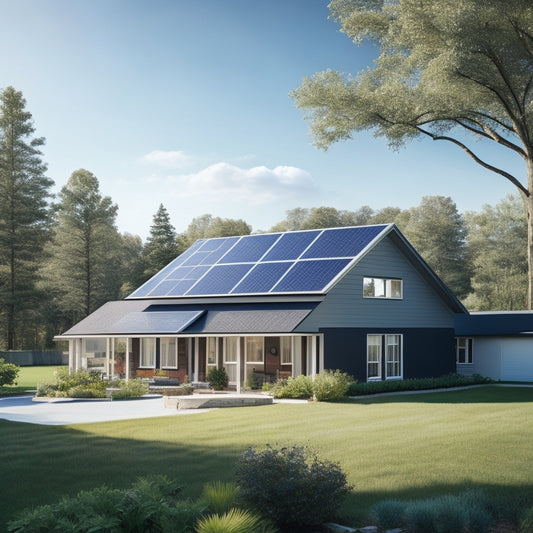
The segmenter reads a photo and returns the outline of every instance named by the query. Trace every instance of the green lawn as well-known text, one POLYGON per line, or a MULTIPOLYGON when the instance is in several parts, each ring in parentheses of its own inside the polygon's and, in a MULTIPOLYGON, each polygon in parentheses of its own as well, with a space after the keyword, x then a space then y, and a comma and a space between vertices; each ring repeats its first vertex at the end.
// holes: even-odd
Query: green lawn
POLYGON ((1 462, 4 471, 0 495, 0 516, 7 519, 25 506, 54 501, 61 495, 105 484, 122 488, 140 476, 164 473, 181 481, 188 494, 198 495, 203 483, 211 479, 233 480, 235 462, 245 448, 268 444, 309 444, 325 458, 340 462, 354 488, 343 509, 344 516, 351 525, 361 525, 369 505, 384 498, 417 498, 481 487, 506 496, 509 501, 525 497, 533 506, 533 388, 485 387, 460 391, 370 398, 341 404, 314 403, 226 409, 196 415, 56 427, 48 427, 0 421, 1 462))
POLYGON ((39 382, 55 382, 54 372, 59 367, 55 366, 32 366, 28 367, 24 366, 20 368, 16 386, 0 387, 0 396, 2 395, 19 394, 29 390, 35 390, 39 382))

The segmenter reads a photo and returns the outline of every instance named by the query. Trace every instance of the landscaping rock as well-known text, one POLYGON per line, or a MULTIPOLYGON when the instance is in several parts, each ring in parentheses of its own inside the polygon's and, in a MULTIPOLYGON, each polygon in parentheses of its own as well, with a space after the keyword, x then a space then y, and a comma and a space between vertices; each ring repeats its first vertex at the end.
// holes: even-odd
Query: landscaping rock
POLYGON ((358 531, 361 533, 378 533, 378 527, 376 526, 365 526, 367 527, 360 528, 356 531, 358 531))
POLYGON ((348 527, 333 523, 327 523, 323 525, 327 530, 333 533, 354 533, 358 530, 348 527))

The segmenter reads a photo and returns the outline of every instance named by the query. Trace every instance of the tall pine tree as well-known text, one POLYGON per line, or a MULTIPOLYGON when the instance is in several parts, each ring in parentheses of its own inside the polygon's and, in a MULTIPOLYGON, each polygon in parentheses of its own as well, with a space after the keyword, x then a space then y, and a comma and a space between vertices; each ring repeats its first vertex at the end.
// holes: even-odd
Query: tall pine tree
POLYGON ((152 276, 169 263, 180 253, 176 240, 176 232, 174 226, 171 224, 168 212, 161 203, 158 210, 154 216, 150 231, 144 250, 145 269, 144 273, 146 279, 152 276))
POLYGON ((21 93, 11 86, 0 92, 0 311, 1 345, 8 349, 23 348, 30 346, 22 346, 31 342, 24 338, 24 332, 29 324, 35 321, 35 311, 39 306, 38 292, 36 288, 36 273, 41 260, 42 249, 47 238, 50 220, 48 202, 53 181, 45 176, 46 167, 41 158, 42 153, 38 148, 44 144, 44 138, 33 138, 34 128, 31 114, 25 108, 26 102, 21 93))
POLYGON ((115 221, 118 208, 109 197, 101 197, 98 179, 89 171, 81 169, 73 173, 59 195, 60 202, 55 206, 56 210, 53 239, 47 248, 49 258, 42 271, 44 285, 49 293, 53 295, 58 308, 65 316, 64 328, 86 316, 108 300, 118 298, 121 283, 119 264, 121 252, 121 240, 115 225, 115 221))

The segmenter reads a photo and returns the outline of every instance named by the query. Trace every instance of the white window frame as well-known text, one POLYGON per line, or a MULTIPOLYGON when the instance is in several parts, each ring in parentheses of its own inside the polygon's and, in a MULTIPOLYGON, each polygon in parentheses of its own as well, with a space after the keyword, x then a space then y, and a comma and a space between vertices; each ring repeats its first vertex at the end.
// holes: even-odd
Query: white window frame
POLYGON ((230 384, 237 384, 237 367, 239 350, 238 348, 238 344, 240 341, 240 337, 225 337, 223 340, 223 365, 226 369, 228 376, 230 384), (230 342, 237 344, 234 346, 235 350, 230 350, 229 346, 230 342), (231 352, 233 359, 227 358, 231 352))
POLYGON ((473 364, 473 349, 474 339, 471 337, 456 337, 456 364, 473 364), (460 354, 462 350, 464 354, 464 361, 460 361, 460 354))
POLYGON ((161 369, 178 369, 178 339, 175 337, 161 337, 160 340, 160 365, 161 369), (170 361, 168 348, 170 344, 170 341, 173 341, 174 345, 173 361, 170 361))
POLYGON ((398 278, 386 278, 365 276, 363 279, 363 298, 376 299, 388 299, 399 300, 403 299, 403 280, 398 278), (367 286, 369 286, 373 283, 374 285, 373 294, 365 294, 367 286), (380 294, 376 294, 376 282, 380 282, 382 285, 382 290, 380 294), (393 285, 399 284, 399 296, 396 292, 398 289, 393 290, 393 285))
POLYGON ((366 349, 367 357, 366 366, 367 364, 367 381, 382 381, 385 373, 385 380, 403 379, 403 334, 395 333, 373 333, 367 335, 366 349), (378 360, 369 360, 371 346, 378 346, 378 360), (399 368, 399 374, 389 375, 389 365, 396 364, 399 368), (397 358, 391 359, 389 348, 392 346, 400 346, 396 352, 397 358), (370 375, 369 368, 370 364, 377 365, 377 375, 370 375), (370 339, 375 340, 379 340, 379 342, 370 344, 370 339), (392 338, 397 338, 397 343, 391 343, 392 338))
POLYGON ((293 362, 292 346, 293 342, 292 341, 292 337, 282 336, 280 339, 280 364, 283 365, 292 366, 293 362))
POLYGON ((255 365, 264 364, 265 358, 264 337, 255 336, 245 337, 245 358, 246 364, 255 365), (260 352, 261 356, 261 360, 249 360, 250 354, 250 344, 253 343, 261 343, 261 350, 260 352))
POLYGON ((156 338, 149 337, 151 338, 140 338, 140 368, 155 368, 156 362, 156 338), (148 354, 152 360, 152 364, 146 364, 145 358, 146 354, 145 349, 146 351, 151 343, 151 353, 148 354))
POLYGON ((209 367, 217 367, 218 365, 219 346, 218 337, 206 337, 206 365, 209 369, 209 367), (209 362, 212 354, 212 350, 213 346, 211 346, 214 342, 214 362, 209 362))

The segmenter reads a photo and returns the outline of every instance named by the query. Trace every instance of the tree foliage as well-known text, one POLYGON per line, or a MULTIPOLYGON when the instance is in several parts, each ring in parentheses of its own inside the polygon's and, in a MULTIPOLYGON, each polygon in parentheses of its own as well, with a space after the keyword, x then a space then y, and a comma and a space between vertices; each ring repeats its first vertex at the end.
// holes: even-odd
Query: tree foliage
POLYGON ((31 114, 25 109, 26 102, 21 93, 9 86, 0 93, 0 324, 3 329, 0 344, 9 349, 20 347, 28 340, 28 325, 36 322, 40 305, 40 295, 36 287, 37 270, 41 259, 43 246, 48 237, 49 221, 48 201, 53 181, 45 176, 46 166, 42 161, 40 148, 44 143, 44 138, 33 138, 34 128, 31 114))
POLYGON ((522 203, 518 195, 509 195, 495 206, 485 205, 480 212, 470 212, 465 215, 468 231, 468 244, 474 267, 472 282, 473 291, 465 301, 470 310, 521 310, 526 305, 527 269, 526 245, 527 239, 527 222, 522 203))
POLYGON ((89 171, 81 169, 74 172, 59 194, 59 202, 55 207, 54 237, 47 248, 49 258, 42 270, 44 285, 54 296, 57 307, 74 322, 86 316, 106 301, 118 297, 121 282, 120 277, 119 261, 121 257, 121 240, 114 223, 118 208, 109 197, 101 197, 98 179, 89 171))
POLYGON ((241 219, 233 219, 214 217, 209 213, 193 219, 184 233, 181 238, 188 246, 192 245, 196 240, 205 238, 224 237, 243 235, 250 235, 252 227, 241 219))
POLYGON ((380 53, 374 67, 351 77, 329 70, 304 79, 302 86, 293 93, 299 107, 305 110, 312 122, 311 130, 319 147, 326 148, 335 142, 349 139, 357 132, 368 130, 386 139, 392 147, 396 148, 418 137, 447 141, 464 151, 478 164, 510 181, 520 192, 528 214, 528 306, 533 304, 533 9, 530 0, 444 0, 437 2, 433 0, 333 0, 330 5, 331 15, 341 26, 343 31, 358 44, 367 39, 378 45, 380 53), (470 146, 468 133, 486 143, 495 143, 523 159, 524 175, 516 176, 494 162, 485 159, 470 146))

